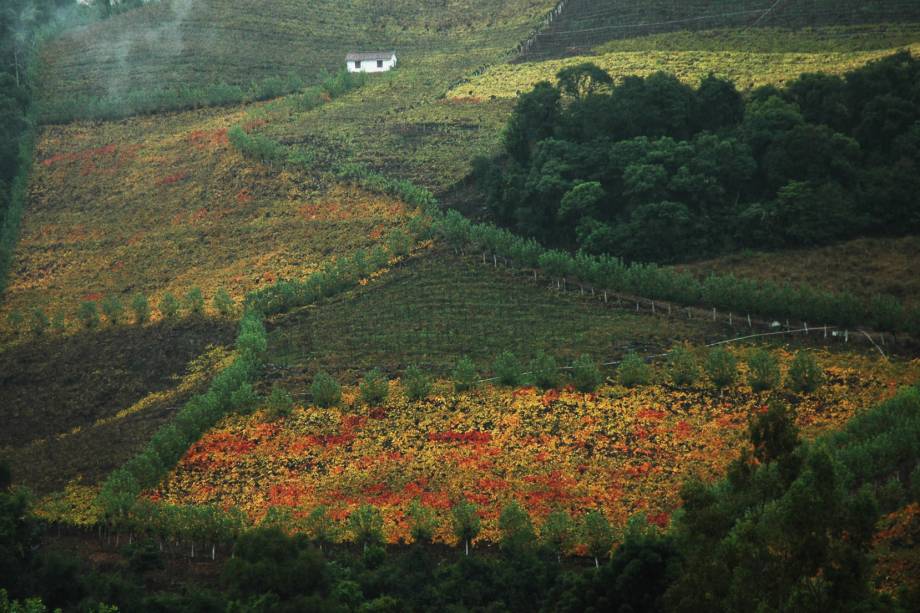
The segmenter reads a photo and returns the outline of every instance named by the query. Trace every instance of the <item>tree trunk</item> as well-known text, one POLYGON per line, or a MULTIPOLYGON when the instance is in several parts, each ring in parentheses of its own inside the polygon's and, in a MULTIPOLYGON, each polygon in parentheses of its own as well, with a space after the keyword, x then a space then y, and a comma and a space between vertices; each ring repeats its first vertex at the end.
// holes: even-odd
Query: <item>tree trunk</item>
POLYGON ((596 556, 595 559, 596 568, 599 569, 599 560, 596 556))
POLYGON ((212 560, 213 562, 216 558, 216 545, 214 544, 212 544, 212 560))
POLYGON ((468 556, 469 554, 469 539, 465 540, 465 555, 468 556))

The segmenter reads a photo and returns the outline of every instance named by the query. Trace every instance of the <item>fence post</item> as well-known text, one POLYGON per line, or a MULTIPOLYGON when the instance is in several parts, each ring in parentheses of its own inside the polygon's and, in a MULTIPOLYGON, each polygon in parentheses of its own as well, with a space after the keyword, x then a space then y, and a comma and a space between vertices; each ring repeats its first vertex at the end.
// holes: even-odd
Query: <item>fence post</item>
POLYGON ((845 343, 848 343, 848 330, 845 330, 844 339, 845 337, 845 343))
POLYGON ((752 323, 751 318, 749 314, 747 314, 747 320, 749 327, 749 329, 752 329, 752 323))
POLYGON ((606 289, 604 292, 604 301, 606 305, 608 302, 608 297, 606 289))
POLYGON ((668 303, 668 316, 671 316, 672 307, 671 303, 668 303))
POLYGON ((651 303, 651 309, 653 314, 657 313, 656 312, 655 302, 654 299, 651 303))
POLYGON ((804 329, 807 336, 809 333, 808 325, 807 322, 804 322, 804 329))
POLYGON ((716 310, 715 306, 712 310, 712 317, 713 321, 716 321, 716 310))
POLYGON ((493 263, 495 268, 497 268, 497 257, 494 253, 493 255, 493 263))
POLYGON ((827 338, 827 326, 825 323, 823 330, 823 334, 825 339, 827 338))
POLYGON ((731 312, 729 314, 729 323, 730 327, 733 327, 733 316, 731 312))

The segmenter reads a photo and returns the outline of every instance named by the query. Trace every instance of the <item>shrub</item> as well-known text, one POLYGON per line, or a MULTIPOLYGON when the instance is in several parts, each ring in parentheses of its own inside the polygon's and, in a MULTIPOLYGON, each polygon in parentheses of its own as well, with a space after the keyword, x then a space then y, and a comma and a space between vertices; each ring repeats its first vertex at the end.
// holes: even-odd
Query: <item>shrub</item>
POLYGON ((366 373, 359 387, 362 398, 367 405, 378 405, 385 401, 388 395, 389 389, 388 381, 384 374, 378 369, 374 368, 366 373))
POLYGON ((433 509, 423 506, 418 499, 414 499, 410 504, 408 511, 408 515, 410 520, 410 532, 415 543, 430 543, 433 539, 438 523, 433 509))
POLYGON ((603 381, 603 376, 594 360, 588 354, 584 354, 573 362, 572 373, 572 379, 573 383, 578 390, 582 392, 593 392, 600 386, 603 381))
POLYGON ((469 547, 471 542, 478 534, 480 530, 481 524, 476 506, 465 500, 463 500, 452 507, 451 511, 452 527, 454 535, 464 544, 465 550, 465 554, 469 556, 469 547))
POLYGON ((671 350, 668 355, 668 374, 674 385, 683 387, 693 385, 697 380, 699 376, 699 369, 697 361, 690 348, 685 345, 678 345, 671 350))
POLYGON ((778 361, 772 353, 763 349, 757 349, 751 352, 747 362, 749 371, 748 374, 748 383, 754 392, 760 392, 776 388, 780 383, 781 379, 781 375, 778 361))
POLYGON ((99 327, 100 319, 96 302, 86 301, 80 304, 78 312, 78 318, 85 329, 92 329, 99 327))
POLYGON ((102 302, 102 310, 108 320, 112 325, 116 325, 120 323, 124 310, 124 306, 120 299, 116 296, 107 296, 102 302))
POLYGON ((516 501, 513 501, 503 508, 499 518, 499 527, 501 534, 500 546, 502 550, 513 554, 519 553, 533 545, 536 539, 531 519, 526 510, 516 501))
POLYGON ((469 357, 464 356, 458 362, 451 375, 454 383, 455 392, 463 392, 474 388, 478 385, 479 376, 474 363, 469 357))
POLYGON ((613 531, 607 519, 601 512, 594 510, 585 515, 582 527, 582 537, 588 548, 588 553, 593 557, 598 568, 600 559, 609 555, 613 544, 613 531))
POLYGON ((66 320, 64 313, 59 311, 54 314, 51 321, 51 326, 52 330, 56 333, 61 334, 65 332, 67 327, 66 320))
POLYGON ((910 475, 910 494, 912 502, 920 502, 920 464, 918 464, 910 475))
POLYGON ((733 384, 737 378, 737 362, 733 354, 728 350, 721 347, 717 347, 709 352, 705 366, 706 372, 712 382, 717 389, 721 390, 733 384))
POLYGON ((18 333, 23 323, 24 318, 22 312, 17 309, 13 309, 9 314, 7 318, 7 322, 9 327, 14 333, 18 333))
POLYGON ((178 317, 180 305, 178 301, 173 294, 166 292, 161 299, 158 305, 158 309, 164 319, 173 320, 178 317))
POLYGON ((403 378, 403 383, 406 389, 406 393, 409 399, 415 401, 425 399, 429 395, 431 388, 431 380, 416 366, 412 365, 406 371, 403 378))
POLYGON ((215 295, 212 302, 214 309, 223 317, 229 317, 234 313, 235 304, 232 298, 226 290, 222 288, 219 288, 215 295))
POLYGON ((266 402, 269 419, 275 419, 288 416, 292 412, 294 405, 293 399, 290 393, 278 385, 274 385, 270 394, 266 402))
POLYGON ((520 385, 522 379, 521 368, 520 364, 516 356, 511 351, 505 351, 497 358, 493 364, 493 369, 498 382, 502 385, 514 387, 520 385))
POLYGON ((185 307, 190 314, 195 315, 203 315, 205 302, 201 289, 197 287, 193 287, 185 296, 185 307))
POLYGON ((252 385, 248 382, 244 382, 230 395, 230 404, 233 409, 243 414, 251 412, 258 404, 260 400, 252 385))
POLYGON ((537 355, 531 362, 530 367, 534 384, 541 389, 549 389, 557 387, 560 381, 560 376, 558 367, 555 359, 551 356, 541 351, 537 355))
POLYGON ((787 379, 786 383, 788 388, 795 392, 802 393, 811 393, 817 390, 823 383, 824 377, 822 371, 813 355, 809 352, 805 350, 800 350, 795 356, 787 374, 787 379))
POLYGON ((135 317, 135 323, 141 325, 147 322, 150 316, 150 308, 148 300, 146 296, 142 294, 136 294, 132 300, 131 307, 135 317))
POLYGON ((627 387, 635 387, 641 385, 648 385, 651 381, 651 368, 636 352, 631 352, 627 354, 618 367, 617 374, 620 384, 627 387))
POLYGON ((341 387, 332 376, 320 370, 315 376, 311 386, 311 391, 314 402, 317 406, 325 408, 338 405, 341 400, 341 387))
POLYGON ((400 257, 408 255, 411 249, 411 239, 406 233, 401 230, 395 230, 388 236, 387 246, 391 254, 396 257, 400 257))
POLYGON ((354 538, 354 543, 361 543, 366 551, 368 546, 383 542, 383 518, 378 508, 368 504, 363 504, 352 512, 348 518, 348 527, 354 538))
POLYGON ((880 509, 884 513, 890 513, 901 507, 906 501, 906 493, 898 477, 893 477, 883 484, 877 487, 876 496, 880 509))
POLYGON ((31 327, 32 333, 36 336, 43 336, 50 324, 50 320, 42 309, 37 307, 32 310, 31 327))

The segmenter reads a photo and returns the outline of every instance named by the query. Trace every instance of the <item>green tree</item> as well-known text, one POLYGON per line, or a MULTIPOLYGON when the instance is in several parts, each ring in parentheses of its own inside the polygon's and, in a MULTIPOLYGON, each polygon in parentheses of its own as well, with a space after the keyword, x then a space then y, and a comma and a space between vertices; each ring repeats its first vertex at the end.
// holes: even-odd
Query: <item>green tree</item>
POLYGON ((431 390, 431 381, 417 366, 413 365, 406 370, 402 380, 406 390, 406 394, 409 399, 413 401, 418 401, 427 398, 431 390))
POLYGON ((41 308, 36 307, 32 309, 31 328, 32 332, 36 337, 40 337, 44 335, 50 325, 50 321, 48 317, 41 308))
POLYGON ((340 386, 332 376, 323 371, 319 371, 315 376, 311 386, 311 392, 315 404, 320 407, 326 408, 338 405, 341 400, 342 391, 340 386))
POLYGON ((594 360, 588 354, 583 354, 573 363, 572 370, 572 380, 577 390, 587 393, 596 391, 603 381, 603 376, 594 360))
POLYGON ((353 542, 362 544, 365 553, 370 545, 375 545, 383 542, 383 518, 378 508, 368 504, 363 504, 352 512, 348 518, 348 527, 355 541, 353 542))
POLYGON ((705 368, 707 374, 715 387, 720 391, 734 384, 737 378, 738 371, 736 358, 730 351, 722 347, 716 347, 710 351, 706 361, 705 368))
POLYGON ((390 233, 387 242, 387 247, 390 253, 396 257, 402 257, 408 255, 411 249, 411 238, 403 231, 397 229, 390 233))
POLYGON ((184 305, 190 315, 201 316, 204 311, 205 302, 203 294, 200 288, 193 286, 185 296, 184 305))
POLYGON ((609 555, 613 544, 613 531, 606 517, 600 511, 594 510, 585 515, 582 527, 583 537, 587 545, 589 554, 593 557, 597 568, 601 567, 598 560, 609 555))
POLYGON ((824 378, 823 372, 814 356, 808 351, 803 349, 797 352, 790 366, 787 376, 786 384, 788 388, 797 393, 812 393, 818 389, 823 384, 824 378))
POLYGON ((328 515, 328 507, 321 505, 313 509, 304 520, 304 526, 307 534, 320 549, 322 551, 324 547, 336 541, 339 536, 339 530, 335 523, 328 515))
POLYGON ((419 499, 414 499, 410 504, 408 511, 410 523, 410 533, 415 543, 426 544, 432 542, 438 523, 433 509, 423 506, 419 499))
POLYGON ((166 292, 162 297, 158 305, 158 309, 165 320, 173 320, 177 318, 179 313, 180 305, 178 301, 172 293, 166 292))
POLYGON ((649 366, 639 355, 634 352, 630 352, 624 358, 618 367, 617 372, 618 379, 621 385, 631 388, 642 385, 648 385, 651 381, 652 372, 649 366))
POLYGON ((499 529, 501 533, 500 547, 504 551, 513 555, 519 555, 533 546, 537 540, 529 513, 514 499, 510 504, 505 505, 499 517, 499 529))
POLYGON ((150 308, 148 299, 144 294, 138 293, 133 298, 131 304, 131 308, 134 314, 136 324, 141 325, 145 324, 150 319, 150 308))
POLYGON ((547 81, 535 85, 533 91, 520 95, 504 135, 505 147, 509 155, 520 163, 526 163, 538 142, 552 135, 560 114, 560 91, 547 81))
POLYGON ((460 359, 452 372, 451 376, 454 383, 455 392, 462 392, 470 390, 477 386, 479 378, 475 365, 472 360, 465 356, 460 359))
POLYGON ((94 329, 99 326, 100 321, 98 309, 96 303, 91 301, 82 302, 78 311, 78 317, 85 329, 94 329))
POLYGON ((124 306, 121 300, 117 296, 109 295, 101 303, 103 313, 112 325, 118 325, 121 321, 124 311, 124 306))
POLYGON ((598 216, 601 203, 606 199, 606 194, 600 182, 583 182, 577 184, 563 196, 560 206, 557 212, 557 218, 561 221, 575 226, 584 218, 594 218, 598 216))
POLYGON ((769 351, 764 349, 755 349, 750 354, 748 358, 748 383, 755 393, 775 389, 781 383, 781 376, 778 359, 769 351))
POLYGON ((576 541, 576 527, 570 515, 562 510, 556 510, 548 515, 540 530, 540 539, 545 546, 556 555, 557 562, 561 562, 561 557, 569 551, 576 541))
POLYGON ((464 544, 465 550, 465 554, 469 556, 469 549, 471 541, 479 534, 481 523, 476 506, 465 500, 453 506, 451 511, 452 525, 454 535, 464 544))
POLYGON ((386 377, 380 369, 374 368, 366 373, 359 387, 362 399, 367 405, 380 405, 387 399, 389 392, 389 383, 386 377))
POLYGON ((505 351, 496 358, 493 364, 493 369, 499 384, 511 387, 520 386, 522 379, 522 371, 519 360, 511 351, 505 351))
POLYGON ((681 387, 686 387, 694 384, 699 376, 699 369, 697 361, 691 349, 685 344, 681 344, 674 347, 668 354, 668 373, 674 385, 681 387))
POLYGON ((560 376, 558 367, 556 361, 552 356, 540 351, 535 358, 531 361, 530 368, 534 382, 540 389, 551 389, 557 387, 560 381, 560 376))
POLYGON ((271 392, 266 402, 266 406, 269 418, 272 419, 289 416, 294 408, 294 403, 291 394, 279 385, 275 384, 272 388, 271 392))
POLYGON ((235 308, 235 304, 233 299, 225 288, 219 288, 213 298, 212 303, 214 308, 221 316, 226 318, 233 315, 235 308))
POLYGON ((230 399, 230 403, 233 409, 243 414, 247 414, 255 409, 261 400, 250 382, 242 382, 238 388, 231 393, 230 399))
POLYGON ((613 83, 612 77, 605 71, 595 64, 587 62, 564 68, 557 73, 558 88, 565 94, 575 98, 582 98, 596 94, 604 88, 609 88, 613 83))

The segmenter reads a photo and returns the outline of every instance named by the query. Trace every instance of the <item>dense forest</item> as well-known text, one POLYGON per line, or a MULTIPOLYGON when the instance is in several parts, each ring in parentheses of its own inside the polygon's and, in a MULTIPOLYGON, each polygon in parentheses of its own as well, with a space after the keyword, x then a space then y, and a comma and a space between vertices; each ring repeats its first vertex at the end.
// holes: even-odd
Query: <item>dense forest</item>
POLYGON ((544 81, 520 98, 505 132, 505 152, 499 163, 478 159, 475 173, 494 217, 501 223, 547 243, 643 261, 676 262, 749 248, 763 249, 819 245, 863 235, 897 235, 920 230, 920 78, 920 62, 904 51, 839 77, 807 73, 781 89, 765 86, 742 96, 733 83, 709 75, 695 89, 662 72, 646 78, 627 77, 620 82, 590 63, 561 70, 556 86, 544 81))
MULTIPOLYGON (((872 588, 871 546, 878 517, 919 499, 916 437, 920 390, 911 388, 851 421, 844 430, 824 436, 813 444, 802 443, 794 423, 794 408, 774 401, 749 423, 749 446, 730 466, 727 478, 717 484, 687 483, 682 492, 683 507, 669 530, 662 532, 637 515, 623 532, 615 532, 600 513, 589 513, 578 536, 588 542, 587 559, 561 558, 577 527, 565 513, 554 514, 538 529, 523 508, 512 500, 500 514, 501 537, 497 547, 453 550, 431 545, 431 517, 420 508, 410 516, 414 544, 384 548, 379 511, 366 504, 352 514, 347 525, 352 545, 328 546, 329 525, 291 537, 268 519, 261 527, 236 533, 230 529, 205 536, 194 524, 180 522, 175 535, 152 519, 129 528, 136 538, 120 547, 119 563, 93 568, 86 560, 42 546, 44 524, 30 513, 30 499, 23 489, 10 489, 9 469, 0 467, 0 576, 7 594, 0 591, 0 611, 8 600, 40 596, 45 604, 70 610, 109 611, 101 602, 128 611, 400 611, 404 610, 719 611, 915 611, 920 593, 881 595, 872 588), (231 544, 234 555, 220 563, 219 579, 208 586, 186 584, 184 589, 157 591, 145 588, 178 543, 194 543, 196 538, 231 544)), ((454 529, 461 541, 476 533, 475 508, 468 504, 454 508, 454 529)))

